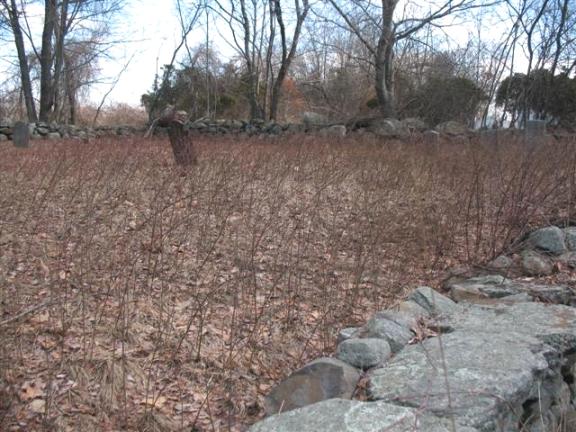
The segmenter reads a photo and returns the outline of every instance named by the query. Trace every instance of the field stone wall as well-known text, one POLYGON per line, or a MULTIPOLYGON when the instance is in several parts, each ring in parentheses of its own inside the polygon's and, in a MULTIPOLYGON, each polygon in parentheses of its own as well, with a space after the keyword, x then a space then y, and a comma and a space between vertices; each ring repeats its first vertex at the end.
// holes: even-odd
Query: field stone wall
POLYGON ((418 288, 396 308, 377 313, 362 327, 345 329, 340 332, 335 357, 318 359, 295 372, 277 385, 266 398, 268 418, 250 427, 249 432, 286 432, 315 431, 338 432, 402 432, 407 431, 517 432, 576 431, 576 295, 570 288, 558 285, 542 285, 523 280, 515 280, 494 274, 449 283, 447 296, 427 287, 418 288))
MULTIPOLYGON (((314 122, 308 117, 304 116, 302 123, 283 124, 272 121, 254 120, 250 121, 218 119, 200 119, 186 123, 185 128, 191 135, 227 135, 242 134, 248 136, 260 135, 269 136, 288 135, 298 133, 310 133, 325 137, 343 138, 351 132, 359 134, 370 134, 385 138, 402 138, 418 135, 427 141, 435 142, 440 137, 455 138, 472 135, 472 131, 465 126, 456 122, 448 122, 436 126, 434 130, 429 129, 420 119, 409 118, 402 120, 373 118, 351 123, 346 125, 323 122, 314 122)), ((107 136, 144 136, 147 128, 122 125, 114 126, 83 127, 72 125, 62 125, 51 123, 36 122, 28 124, 30 138, 54 140, 63 138, 80 139, 86 139, 107 136)), ((480 131, 493 141, 505 141, 518 132, 513 130, 480 131)), ((0 121, 0 141, 7 141, 12 139, 15 124, 10 124, 0 121)), ((155 134, 166 134, 165 128, 156 128, 155 134)))

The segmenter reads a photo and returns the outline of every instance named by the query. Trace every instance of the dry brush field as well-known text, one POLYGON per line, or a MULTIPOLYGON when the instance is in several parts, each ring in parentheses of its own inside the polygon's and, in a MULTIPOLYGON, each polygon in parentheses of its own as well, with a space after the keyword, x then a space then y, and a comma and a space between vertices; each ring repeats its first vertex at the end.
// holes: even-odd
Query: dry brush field
MULTIPOLYGON (((175 166, 166 139, 103 139, 88 143, 67 141, 39 143, 23 151, 3 142, 0 146, 0 430, 45 431, 198 431, 243 430, 263 415, 263 397, 275 382, 318 355, 333 353, 338 329, 366 321, 369 314, 399 301, 407 290, 423 284, 439 287, 449 268, 487 262, 533 226, 576 218, 576 139, 551 140, 528 152, 521 141, 494 143, 485 141, 427 143, 418 141, 382 143, 366 137, 338 141, 310 136, 270 139, 198 138, 199 165, 186 172, 175 166)), ((561 268, 554 278, 575 286, 573 275, 561 268)))

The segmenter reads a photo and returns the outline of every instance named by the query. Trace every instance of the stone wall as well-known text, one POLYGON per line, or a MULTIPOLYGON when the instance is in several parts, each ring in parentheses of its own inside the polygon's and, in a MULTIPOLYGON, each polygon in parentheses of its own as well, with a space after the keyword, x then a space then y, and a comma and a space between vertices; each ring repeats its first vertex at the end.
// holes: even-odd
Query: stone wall
MULTIPOLYGON (((397 308, 378 312, 362 327, 344 329, 339 333, 338 344, 334 357, 319 359, 308 364, 277 385, 266 398, 268 418, 251 427, 250 432, 283 432, 316 431, 337 432, 384 431, 393 432, 416 431, 515 432, 576 431, 576 294, 571 288, 559 285, 541 284, 525 279, 510 279, 500 274, 488 274, 467 279, 457 278, 447 283, 447 296, 428 287, 417 288, 397 308)), ((576 251, 575 228, 548 227, 530 234, 524 242, 525 249, 551 260, 576 251)))
MULTIPOLYGON (((252 121, 216 119, 201 119, 186 123, 185 127, 191 134, 212 135, 242 134, 247 136, 262 135, 268 136, 287 135, 297 133, 314 133, 326 137, 343 137, 350 133, 369 134, 386 138, 400 138, 420 135, 428 141, 436 141, 440 136, 451 137, 461 137, 473 133, 467 127, 456 122, 448 122, 438 125, 433 129, 428 128, 421 120, 412 118, 402 120, 371 118, 352 121, 347 124, 333 124, 319 121, 313 122, 315 117, 304 116, 303 123, 283 124, 272 121, 252 121)), ((115 126, 82 127, 71 125, 62 125, 38 122, 28 124, 30 139, 59 139, 63 138, 86 139, 107 136, 126 136, 135 135, 144 136, 147 128, 121 125, 115 126)), ((0 122, 0 141, 12 140, 14 125, 0 122)), ((491 139, 507 139, 515 131, 507 130, 491 131, 487 136, 491 139)), ((157 128, 155 134, 161 134, 166 133, 163 128, 157 128)))
MULTIPOLYGON (((82 139, 94 138, 104 136, 128 136, 136 134, 144 135, 145 129, 126 125, 114 126, 82 127, 73 125, 61 125, 50 123, 37 122, 39 123, 28 123, 29 135, 32 140, 43 139, 53 140, 65 138, 82 139)), ((4 124, 0 123, 0 141, 12 140, 14 129, 14 124, 4 124)))

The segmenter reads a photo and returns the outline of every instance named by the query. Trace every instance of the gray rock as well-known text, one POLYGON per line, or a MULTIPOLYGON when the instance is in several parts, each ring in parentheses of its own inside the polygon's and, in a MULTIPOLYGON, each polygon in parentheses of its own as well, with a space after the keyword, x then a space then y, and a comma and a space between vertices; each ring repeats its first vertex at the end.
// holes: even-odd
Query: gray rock
POLYGON ((8 141, 8 136, 3 134, 0 134, 0 142, 3 142, 8 141))
POLYGON ((406 118, 402 120, 401 121, 403 127, 411 133, 419 132, 423 132, 427 130, 428 128, 426 123, 422 120, 418 118, 406 118))
POLYGON ((284 412, 299 408, 327 399, 337 398, 350 399, 354 392, 360 376, 358 370, 340 360, 329 358, 321 358, 310 363, 292 374, 275 387, 266 398, 266 411, 268 415, 284 412))
POLYGON ((555 226, 550 226, 535 231, 530 234, 528 238, 529 244, 533 247, 553 255, 560 255, 568 251, 565 242, 565 234, 563 230, 555 226))
POLYGON ((416 303, 432 314, 448 314, 453 312, 458 309, 458 305, 452 300, 429 287, 419 287, 407 298, 416 303))
POLYGON ((502 304, 509 305, 517 303, 531 302, 535 300, 529 294, 525 293, 520 293, 501 298, 494 302, 492 303, 495 304, 499 303, 502 304))
POLYGON ((506 270, 513 266, 513 261, 511 258, 504 255, 500 255, 489 263, 488 266, 489 267, 496 270, 506 270))
POLYGON ((16 122, 13 127, 12 139, 14 146, 21 148, 25 148, 29 147, 31 134, 30 129, 28 124, 23 122, 16 122))
POLYGON ((327 125, 328 121, 326 117, 318 113, 312 112, 304 112, 302 115, 302 120, 303 124, 307 127, 315 127, 327 125))
POLYGON ((35 129, 35 133, 39 134, 37 135, 45 136, 49 134, 50 132, 50 128, 47 126, 49 125, 38 125, 35 129))
POLYGON ((415 326, 420 319, 427 317, 431 314, 425 309, 416 303, 409 300, 402 302, 398 305, 397 311, 405 320, 404 325, 411 328, 415 326))
POLYGON ((545 345, 532 338, 513 333, 492 335, 485 333, 458 333, 444 334, 441 341, 437 338, 425 340, 421 345, 410 345, 383 368, 373 370, 370 374, 369 393, 372 399, 418 408, 439 416, 454 415, 460 423, 488 431, 497 431, 497 425, 507 425, 501 430, 513 430, 520 423, 523 402, 529 398, 532 386, 537 384, 536 376, 545 373, 548 367, 545 356, 545 345), (541 350, 534 353, 530 348, 537 344, 541 350))
POLYGON ((569 251, 576 251, 576 227, 569 227, 565 229, 564 229, 566 240, 566 245, 569 251))
POLYGON ((306 128, 305 125, 297 124, 290 124, 287 126, 286 133, 289 134, 295 134, 304 133, 306 128))
POLYGON ((361 339, 357 338, 353 338, 344 341, 338 345, 337 352, 337 358, 359 369, 368 369, 383 364, 391 355, 391 350, 389 344, 384 339, 365 338, 361 339))
POLYGON ((346 136, 347 132, 346 126, 342 125, 334 125, 324 128, 323 128, 318 132, 320 136, 327 137, 335 137, 342 138, 346 136))
POLYGON ((340 344, 340 343, 353 337, 353 335, 361 328, 357 327, 349 327, 343 329, 339 331, 337 338, 337 343, 340 344))
POLYGON ((187 128, 193 130, 202 130, 207 128, 209 126, 205 123, 200 121, 195 121, 195 122, 187 124, 187 128))
POLYGON ((513 303, 530 299, 535 298, 549 303, 570 305, 576 303, 574 293, 570 288, 562 285, 541 284, 524 281, 514 281, 503 278, 499 276, 501 284, 493 283, 499 281, 491 276, 479 278, 472 278, 461 282, 450 284, 452 298, 460 303, 468 303, 492 305, 502 303, 513 303))
POLYGON ((10 136, 13 134, 13 128, 10 126, 6 125, 2 125, 1 127, 0 125, 0 134, 10 136))
POLYGON ((439 416, 454 415, 458 422, 485 431, 507 430, 518 431, 519 422, 528 412, 529 401, 536 400, 546 409, 559 403, 564 382, 554 379, 568 366, 562 362, 576 347, 576 309, 564 306, 551 306, 538 303, 519 303, 514 305, 487 308, 468 306, 461 312, 445 318, 444 325, 453 329, 453 333, 445 334, 440 338, 427 339, 422 344, 408 346, 382 368, 373 370, 370 374, 369 393, 372 399, 418 408, 439 416))
MULTIPOLYGON (((419 309, 424 313, 410 313, 405 310, 404 311, 396 310, 385 310, 377 312, 374 316, 374 318, 379 319, 386 319, 394 322, 404 327, 408 328, 412 328, 417 326, 418 320, 423 317, 430 315, 422 307, 421 309, 419 309)), ((421 307, 412 302, 409 302, 419 308, 421 307)))
POLYGON ((61 136, 59 132, 51 132, 45 137, 49 140, 57 140, 61 139, 61 136))
POLYGON ((374 119, 369 127, 369 131, 378 136, 385 137, 400 137, 408 135, 408 131, 404 125, 399 120, 391 118, 387 118, 385 119, 374 119))
POLYGON ((272 135, 280 135, 283 131, 283 129, 281 125, 271 122, 270 124, 266 126, 264 130, 268 133, 272 135))
POLYGON ((564 254, 559 257, 558 258, 559 261, 565 264, 570 268, 572 269, 576 269, 576 252, 569 252, 564 254))
POLYGON ((375 316, 370 319, 365 326, 360 329, 355 335, 355 337, 366 338, 378 338, 386 340, 389 344, 393 352, 398 352, 406 345, 407 345, 414 335, 409 328, 391 320, 375 316))
POLYGON ((503 298, 512 295, 518 294, 519 291, 510 287, 511 281, 500 275, 488 275, 485 276, 470 278, 460 282, 455 282, 448 285, 450 291, 450 295, 452 299, 459 303, 490 304, 494 303, 493 299, 503 298))
POLYGON ((435 129, 439 133, 453 136, 466 135, 470 132, 467 126, 463 124, 456 121, 447 121, 436 126, 435 129))
MULTIPOLYGON (((336 399, 332 399, 311 405, 306 407, 270 417, 250 427, 249 432, 389 432, 454 432, 450 421, 429 416, 423 415, 414 409, 381 402, 365 402, 336 399)), ((476 429, 457 425, 457 432, 477 432, 476 429)))
POLYGON ((534 276, 540 276, 549 275, 553 273, 553 266, 551 262, 545 257, 534 251, 526 250, 521 253, 522 261, 522 267, 524 271, 527 275, 534 276))

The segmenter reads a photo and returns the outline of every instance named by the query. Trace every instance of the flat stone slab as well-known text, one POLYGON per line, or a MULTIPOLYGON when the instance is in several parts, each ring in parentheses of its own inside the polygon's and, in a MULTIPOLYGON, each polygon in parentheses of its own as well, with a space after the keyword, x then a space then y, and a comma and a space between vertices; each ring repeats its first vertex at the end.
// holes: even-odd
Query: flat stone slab
POLYGON ((566 306, 550 306, 539 303, 520 303, 511 306, 483 307, 471 305, 462 312, 441 321, 445 327, 452 328, 453 332, 426 340, 421 344, 408 346, 382 368, 371 371, 369 378, 369 394, 372 399, 420 409, 440 417, 454 417, 459 423, 486 431, 519 431, 518 424, 537 408, 545 413, 553 406, 559 405, 558 399, 565 385, 561 378, 551 381, 550 377, 559 376, 562 365, 566 367, 566 359, 576 348, 576 310, 566 306), (527 403, 530 399, 539 401, 527 414, 527 403))
POLYGON ((408 299, 416 303, 431 314, 447 314, 455 312, 459 307, 454 301, 429 287, 419 287, 410 295, 408 299))
POLYGON ((359 371, 343 361, 331 358, 322 358, 312 362, 295 372, 275 387, 266 398, 266 413, 270 415, 288 411, 306 406, 320 401, 334 398, 351 399, 360 376, 359 371))
POLYGON ((494 299, 500 299, 504 300, 508 297, 523 294, 528 295, 530 298, 549 303, 568 305, 572 305, 576 304, 576 296, 574 292, 571 288, 560 285, 546 285, 520 280, 510 280, 500 276, 487 276, 485 277, 472 278, 462 282, 454 283, 449 286, 451 297, 458 302, 482 304, 495 304, 500 303, 494 299))
MULTIPOLYGON (((452 422, 422 414, 417 410, 380 402, 365 402, 337 399, 332 399, 302 408, 270 417, 250 428, 248 432, 391 432, 453 432, 452 422)), ((457 424, 457 432, 479 432, 475 428, 465 427, 457 424)))

